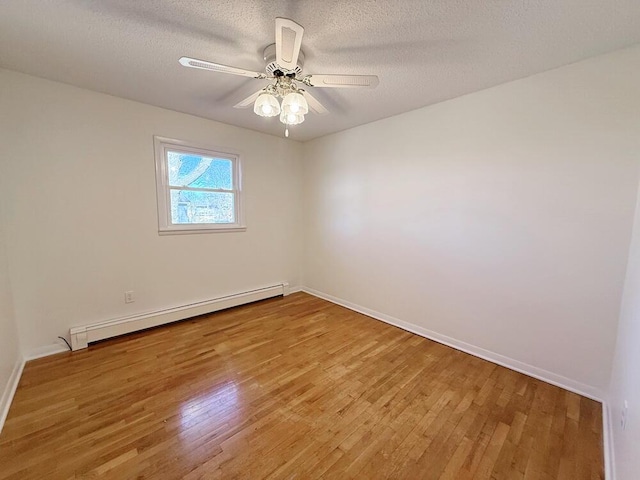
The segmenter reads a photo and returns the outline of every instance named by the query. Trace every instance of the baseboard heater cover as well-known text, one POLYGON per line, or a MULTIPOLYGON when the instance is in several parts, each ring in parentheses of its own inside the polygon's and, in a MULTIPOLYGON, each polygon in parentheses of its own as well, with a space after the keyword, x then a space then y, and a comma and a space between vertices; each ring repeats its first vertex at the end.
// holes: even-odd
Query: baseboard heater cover
POLYGON ((261 300, 278 296, 285 296, 289 294, 289 283, 284 283, 276 285, 257 289, 183 306, 132 316, 109 320, 70 328, 71 347, 74 351, 88 347, 89 343, 181 320, 261 300))

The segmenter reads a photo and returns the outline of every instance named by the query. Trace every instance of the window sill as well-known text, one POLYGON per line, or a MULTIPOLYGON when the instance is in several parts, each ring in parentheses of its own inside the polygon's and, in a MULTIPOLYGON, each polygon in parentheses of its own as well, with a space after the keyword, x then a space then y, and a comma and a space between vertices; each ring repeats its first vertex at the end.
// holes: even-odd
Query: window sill
POLYGON ((215 233, 242 232, 247 230, 247 226, 231 226, 229 227, 217 227, 195 228, 183 228, 161 229, 158 232, 160 236, 169 235, 198 234, 215 233))

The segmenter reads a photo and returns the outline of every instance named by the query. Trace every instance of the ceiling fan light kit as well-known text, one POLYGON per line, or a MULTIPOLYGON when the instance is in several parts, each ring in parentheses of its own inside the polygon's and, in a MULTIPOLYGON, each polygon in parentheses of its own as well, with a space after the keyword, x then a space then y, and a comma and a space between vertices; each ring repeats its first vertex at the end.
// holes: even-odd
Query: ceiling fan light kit
POLYGON ((310 110, 317 114, 327 114, 327 110, 313 95, 297 86, 296 82, 312 88, 346 88, 363 87, 374 88, 378 83, 378 77, 373 75, 302 75, 304 56, 301 47, 304 28, 291 20, 278 17, 276 21, 276 43, 265 47, 263 56, 266 63, 266 74, 187 57, 180 58, 180 64, 187 67, 260 79, 272 79, 274 82, 235 105, 235 108, 245 108, 253 106, 255 114, 264 117, 278 117, 285 126, 285 137, 289 136, 288 126, 301 124, 310 110), (277 99, 282 98, 282 103, 277 99))
POLYGON ((308 104, 303 95, 297 91, 293 91, 285 96, 282 103, 282 109, 285 113, 300 114, 304 115, 308 113, 308 104))
POLYGON ((276 82, 261 90, 254 103, 254 113, 260 116, 269 117, 280 115, 281 122, 290 125, 302 123, 304 116, 309 110, 308 101, 303 97, 304 90, 299 89, 292 81, 290 77, 281 76, 276 78, 276 82), (281 105, 278 98, 283 98, 281 105), (301 116, 301 121, 297 118, 301 116))
POLYGON ((304 115, 300 114, 286 113, 283 111, 280 115, 280 121, 285 124, 290 126, 295 125, 301 124, 304 120, 304 115))
POLYGON ((267 117, 271 117, 279 115, 281 110, 280 104, 275 96, 265 91, 258 96, 254 104, 254 113, 260 116, 267 117))

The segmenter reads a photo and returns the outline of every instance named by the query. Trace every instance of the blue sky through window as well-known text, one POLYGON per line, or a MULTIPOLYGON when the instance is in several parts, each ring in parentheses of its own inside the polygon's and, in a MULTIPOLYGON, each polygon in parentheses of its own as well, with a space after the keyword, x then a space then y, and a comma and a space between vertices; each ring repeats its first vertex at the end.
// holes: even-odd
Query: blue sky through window
POLYGON ((169 151, 167 155, 169 175, 169 184, 172 186, 185 186, 193 188, 201 188, 222 189, 229 190, 233 189, 233 169, 232 160, 207 157, 195 154, 191 154, 169 151))

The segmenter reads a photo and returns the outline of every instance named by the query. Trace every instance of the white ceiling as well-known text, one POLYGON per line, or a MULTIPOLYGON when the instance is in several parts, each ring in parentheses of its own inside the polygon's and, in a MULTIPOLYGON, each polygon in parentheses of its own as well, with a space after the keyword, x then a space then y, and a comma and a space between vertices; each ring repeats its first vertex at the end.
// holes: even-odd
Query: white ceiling
POLYGON ((184 68, 177 61, 183 55, 258 71, 265 69, 261 56, 263 48, 274 41, 274 17, 289 17, 306 28, 302 47, 306 55, 304 73, 378 74, 381 84, 375 89, 316 89, 312 91, 331 112, 325 116, 308 115, 305 123, 292 129, 292 139, 307 140, 448 99, 640 42, 640 0, 347 0, 214 1, 203 0, 1 0, 0 5, 0 63, 2 67, 280 136, 284 128, 277 119, 263 119, 248 110, 233 109, 235 103, 262 87, 265 81, 184 68))

